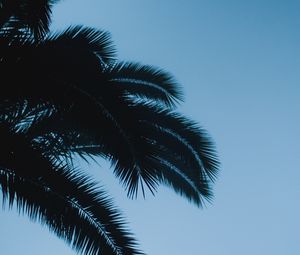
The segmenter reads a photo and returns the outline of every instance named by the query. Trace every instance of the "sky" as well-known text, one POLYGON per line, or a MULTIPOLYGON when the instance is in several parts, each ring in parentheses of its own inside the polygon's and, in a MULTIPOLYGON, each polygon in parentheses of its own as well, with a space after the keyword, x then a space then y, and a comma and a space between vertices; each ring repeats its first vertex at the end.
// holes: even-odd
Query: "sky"
MULTIPOLYGON (((201 210, 167 188, 160 187, 157 194, 134 200, 128 199, 106 163, 102 162, 98 165, 82 166, 89 173, 95 176, 109 192, 118 206, 124 213, 143 250, 150 255, 223 255, 300 254, 300 219, 300 132, 300 1, 254 0, 250 1, 230 0, 192 0, 188 1, 156 0, 63 0, 55 7, 53 29, 60 29, 77 23, 109 31, 117 49, 119 60, 135 61, 160 67, 172 73, 184 89, 185 101, 179 109, 184 114, 200 123, 214 139, 221 160, 220 174, 214 186, 214 201, 201 210)), ((65 243, 39 224, 30 222, 26 216, 18 216, 16 211, 1 211, 0 212, 0 250, 6 255, 26 254, 35 255, 48 255, 53 254, 76 255, 65 243)))

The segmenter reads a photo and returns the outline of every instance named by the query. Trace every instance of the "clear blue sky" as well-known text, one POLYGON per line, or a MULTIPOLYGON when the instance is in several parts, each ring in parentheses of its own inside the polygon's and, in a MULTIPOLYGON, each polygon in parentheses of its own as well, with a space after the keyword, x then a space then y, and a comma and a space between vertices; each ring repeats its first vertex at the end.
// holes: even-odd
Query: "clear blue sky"
MULTIPOLYGON (((162 187, 156 196, 134 201, 128 200, 104 163, 101 167, 92 165, 92 172, 96 174, 125 214, 144 251, 151 255, 267 255, 300 254, 300 168, 300 0, 254 0, 250 1, 230 0, 192 0, 188 1, 176 0, 65 0, 55 8, 53 28, 62 28, 72 24, 83 24, 111 31, 120 59, 137 61, 158 66, 172 72, 183 86, 186 100, 181 109, 187 115, 196 120, 210 132, 216 142, 222 165, 220 174, 214 190, 215 196, 213 203, 202 210, 189 203, 167 188, 162 187)), ((26 254, 30 255, 75 254, 67 245, 38 224, 30 223, 26 217, 18 217, 15 212, 0 211, 0 244, 2 253, 6 255, 26 254)))

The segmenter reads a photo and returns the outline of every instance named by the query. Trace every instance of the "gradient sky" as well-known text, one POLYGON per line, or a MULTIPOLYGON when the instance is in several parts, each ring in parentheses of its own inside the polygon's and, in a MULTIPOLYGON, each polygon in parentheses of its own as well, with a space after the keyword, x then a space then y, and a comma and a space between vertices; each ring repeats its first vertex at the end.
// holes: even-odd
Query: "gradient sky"
MULTIPOLYGON (((105 163, 100 166, 91 165, 89 172, 96 175, 103 185, 110 193, 129 221, 130 227, 140 242, 142 249, 150 255, 263 255, 300 254, 300 198, 300 64, 300 0, 253 0, 249 1, 231 0, 197 0, 192 1, 172 0, 64 0, 55 7, 53 28, 63 28, 72 24, 82 24, 110 31, 118 51, 118 58, 158 66, 171 72, 182 85, 185 93, 185 102, 181 108, 182 112, 198 122, 209 131, 216 143, 222 164, 220 174, 214 189, 215 199, 203 209, 197 208, 167 188, 161 187, 155 197, 148 195, 145 199, 129 200, 105 163)), ((32 223, 24 216, 19 216, 13 211, 0 211, 0 239, 1 255, 27 254, 32 255, 76 255, 67 245, 38 224, 32 223)))

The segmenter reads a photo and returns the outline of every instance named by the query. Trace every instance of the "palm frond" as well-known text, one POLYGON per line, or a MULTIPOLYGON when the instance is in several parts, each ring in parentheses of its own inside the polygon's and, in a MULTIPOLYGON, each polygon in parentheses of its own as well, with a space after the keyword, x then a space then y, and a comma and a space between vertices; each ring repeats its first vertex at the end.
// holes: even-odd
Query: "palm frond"
POLYGON ((0 67, 4 76, 3 80, 9 81, 10 86, 6 86, 7 88, 5 92, 1 97, 6 98, 23 98, 37 102, 42 101, 48 101, 63 102, 67 94, 72 91, 73 86, 85 90, 92 95, 94 95, 94 87, 100 86, 104 78, 101 72, 114 58, 114 48, 111 42, 109 34, 100 30, 78 26, 68 28, 64 32, 51 34, 45 39, 38 42, 34 41, 33 38, 25 33, 21 39, 21 35, 12 40, 11 36, 1 37, 0 42, 1 55, 0 62, 0 67), (89 84, 93 85, 88 89, 89 84))
POLYGON ((124 254, 128 255, 137 254, 142 254, 136 247, 136 242, 128 231, 124 224, 124 220, 117 209, 113 206, 111 200, 107 197, 106 193, 96 188, 95 183, 91 182, 89 178, 81 174, 78 170, 74 171, 67 166, 52 160, 43 156, 43 152, 34 147, 24 134, 15 132, 2 124, 0 133, 2 144, 0 158, 0 183, 4 201, 8 201, 9 207, 15 203, 20 212, 28 214, 31 219, 40 221, 42 224, 46 224, 55 234, 64 239, 76 250, 81 253, 88 254, 112 254, 117 255, 124 254))
POLYGON ((78 26, 72 26, 61 32, 53 33, 47 36, 43 42, 43 45, 46 45, 48 47, 55 47, 55 50, 60 51, 60 49, 66 50, 68 54, 75 54, 76 57, 79 58, 79 56, 84 56, 83 53, 87 54, 89 52, 97 56, 102 62, 102 63, 106 63, 110 61, 115 60, 115 55, 116 51, 111 40, 110 34, 108 32, 101 30, 88 27, 78 26))
POLYGON ((72 177, 62 174, 63 182, 56 177, 55 180, 60 182, 56 185, 61 184, 68 185, 72 190, 66 192, 68 188, 64 187, 64 193, 55 187, 49 187, 49 183, 45 183, 45 180, 40 177, 37 179, 19 176, 15 172, 1 169, 0 172, 0 183, 4 201, 8 200, 11 207, 15 202, 18 210, 23 213, 27 214, 30 218, 48 226, 48 228, 61 238, 65 239, 74 249, 83 254, 133 254, 142 254, 136 248, 136 243, 128 231, 124 226, 124 220, 108 198, 105 192, 93 190, 88 183, 82 184, 84 180, 82 176, 72 177), (73 189, 76 190, 76 194, 72 194, 73 189), (76 199, 81 199, 80 203, 76 199))
POLYGON ((113 83, 113 85, 118 87, 125 95, 128 94, 128 96, 133 96, 139 99, 146 99, 147 101, 151 100, 155 103, 161 103, 167 107, 174 107, 178 102, 183 101, 183 95, 180 87, 178 83, 174 80, 173 76, 166 72, 158 68, 152 66, 142 65, 137 63, 125 62, 121 62, 114 65, 106 70, 106 72, 109 76, 109 81, 113 83))
MULTIPOLYGON (((202 180, 197 182, 193 179, 186 175, 186 166, 179 161, 174 164, 161 157, 156 157, 158 163, 157 166, 161 175, 160 183, 168 186, 172 188, 175 192, 184 197, 188 199, 188 201, 192 202, 200 207, 204 205, 205 201, 211 201, 212 197, 210 182, 207 180, 202 180)), ((171 160, 174 161, 174 159, 171 160)))
POLYGON ((203 174, 213 181, 217 175, 219 164, 216 152, 215 145, 205 130, 196 123, 183 116, 178 113, 150 105, 143 105, 139 104, 134 107, 144 114, 140 116, 140 121, 145 122, 146 126, 150 126, 157 132, 156 137, 157 143, 162 143, 162 145, 167 147, 170 151, 174 150, 173 153, 181 154, 183 158, 186 158, 186 162, 192 163, 194 161, 203 174), (162 141, 166 139, 165 143, 162 141))
POLYGON ((27 0, 23 1, 15 0, 1 0, 0 5, 0 26, 4 27, 8 21, 12 18, 18 21, 18 23, 23 27, 29 29, 37 40, 40 40, 49 30, 51 20, 51 16, 52 12, 51 8, 54 3, 58 2, 58 0, 37 0, 33 1, 27 0))
MULTIPOLYGON (((127 189, 129 197, 134 197, 141 183, 146 184, 151 191, 155 191, 157 184, 163 180, 167 183, 175 183, 170 177, 180 178, 188 185, 190 190, 196 188, 198 194, 192 200, 199 206, 201 201, 200 197, 210 199, 210 181, 214 181, 219 167, 214 145, 206 132, 193 122, 176 113, 157 107, 139 104, 127 105, 123 101, 112 102, 115 107, 107 106, 115 121, 105 119, 86 103, 78 105, 65 115, 56 116, 56 121, 50 124, 52 120, 47 118, 48 124, 44 124, 45 130, 41 129, 38 133, 43 134, 51 126, 51 130, 63 138, 62 143, 65 147, 59 144, 58 148, 64 148, 63 155, 70 151, 70 157, 76 150, 82 155, 91 153, 109 159, 113 164, 115 173, 127 189), (77 133, 86 134, 75 137, 77 133), (75 122, 75 117, 81 121, 75 122), (162 171, 165 177, 161 179, 162 171), (83 114, 89 111, 89 115, 83 114), (166 175, 170 178, 168 181, 166 175)), ((189 191, 184 195, 189 196, 189 191)))

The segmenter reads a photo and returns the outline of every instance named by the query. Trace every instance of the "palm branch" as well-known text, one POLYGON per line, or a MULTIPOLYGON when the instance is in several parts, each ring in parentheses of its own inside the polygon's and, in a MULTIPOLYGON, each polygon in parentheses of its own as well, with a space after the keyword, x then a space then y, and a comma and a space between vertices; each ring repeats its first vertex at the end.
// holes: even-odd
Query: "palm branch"
POLYGON ((24 28, 30 30, 36 40, 41 39, 49 30, 51 19, 52 10, 51 9, 54 4, 60 0, 57 0, 4 0, 0 0, 0 27, 6 27, 9 22, 13 20, 18 27, 22 26, 24 28))
POLYGON ((51 231, 68 242, 76 251, 87 254, 142 254, 137 248, 137 244, 125 225, 123 217, 104 191, 98 188, 94 182, 79 171, 66 164, 54 156, 49 155, 47 146, 38 137, 34 138, 28 136, 27 132, 30 128, 32 123, 47 117, 49 113, 44 111, 44 106, 40 106, 35 109, 31 109, 25 104, 9 107, 1 107, 0 135, 2 143, 0 157, 0 185, 3 197, 3 201, 11 207, 15 204, 20 212, 27 214, 30 218, 48 226, 51 231))

